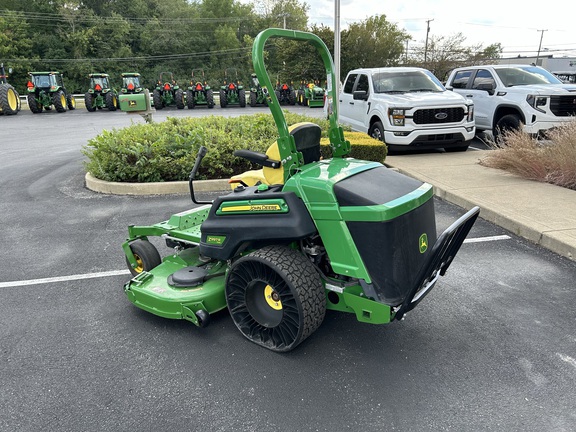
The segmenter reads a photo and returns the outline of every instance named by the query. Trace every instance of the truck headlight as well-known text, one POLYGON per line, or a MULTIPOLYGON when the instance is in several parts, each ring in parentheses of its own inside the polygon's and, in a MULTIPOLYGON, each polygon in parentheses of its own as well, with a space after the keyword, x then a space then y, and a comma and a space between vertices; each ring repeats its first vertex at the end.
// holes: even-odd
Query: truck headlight
POLYGON ((471 122, 472 121, 474 120, 474 105, 472 104, 467 106, 468 108, 467 121, 471 122))
POLYGON ((405 111, 404 109, 400 109, 390 108, 388 112, 390 123, 394 126, 404 126, 405 124, 405 111))
POLYGON ((526 99, 527 103, 535 109, 541 112, 545 113, 545 111, 544 110, 539 108, 539 107, 544 106, 546 106, 547 102, 547 97, 539 96, 529 94, 526 99))

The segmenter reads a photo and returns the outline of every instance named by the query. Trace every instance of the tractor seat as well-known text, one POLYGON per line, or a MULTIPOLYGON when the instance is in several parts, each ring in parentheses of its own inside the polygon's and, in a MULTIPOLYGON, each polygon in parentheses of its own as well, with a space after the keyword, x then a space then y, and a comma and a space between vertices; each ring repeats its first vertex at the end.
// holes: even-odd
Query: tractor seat
MULTIPOLYGON (((268 149, 265 155, 261 153, 245 150, 241 150, 234 152, 235 156, 243 157, 257 164, 264 165, 262 169, 249 171, 232 177, 230 183, 233 189, 237 184, 242 182, 248 186, 252 186, 259 183, 269 184, 284 184, 284 175, 281 164, 273 164, 272 161, 280 161, 280 156, 277 142, 274 142, 268 149)), ((304 164, 319 161, 321 157, 320 147, 321 129, 317 124, 308 122, 300 122, 289 127, 289 132, 294 138, 296 149, 303 154, 304 164)))

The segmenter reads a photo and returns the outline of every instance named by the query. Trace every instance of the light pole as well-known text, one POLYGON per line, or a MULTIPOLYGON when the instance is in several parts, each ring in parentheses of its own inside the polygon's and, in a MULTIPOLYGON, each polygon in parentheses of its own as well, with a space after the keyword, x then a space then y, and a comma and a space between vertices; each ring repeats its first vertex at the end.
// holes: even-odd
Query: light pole
MULTIPOLYGON (((334 27, 334 62, 335 66, 334 68, 334 72, 336 83, 333 84, 335 90, 334 94, 338 97, 340 89, 340 52, 341 48, 340 29, 340 0, 335 0, 334 27)), ((336 101, 333 102, 336 103, 336 101)))
POLYGON ((430 29, 430 22, 434 20, 432 19, 426 21, 427 23, 427 30, 425 44, 424 62, 426 66, 427 60, 428 40, 430 29))
POLYGON ((542 33, 541 34, 540 42, 537 55, 536 61, 535 63, 537 67, 538 65, 538 63, 541 49, 543 36, 544 32, 549 30, 545 29, 547 30, 536 30, 542 33))

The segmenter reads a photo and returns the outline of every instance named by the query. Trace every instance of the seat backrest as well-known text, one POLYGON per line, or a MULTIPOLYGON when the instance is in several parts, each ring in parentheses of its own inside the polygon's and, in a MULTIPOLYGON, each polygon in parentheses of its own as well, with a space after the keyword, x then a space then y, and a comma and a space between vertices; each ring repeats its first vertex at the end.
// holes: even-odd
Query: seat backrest
MULTIPOLYGON (((320 160, 321 156, 320 150, 321 128, 317 124, 309 122, 300 122, 289 127, 289 132, 294 138, 296 149, 303 154, 305 164, 320 160)), ((263 173, 267 184, 284 184, 283 173, 283 169, 263 167, 263 173)), ((266 155, 271 159, 276 160, 280 160, 280 156, 277 142, 275 142, 266 150, 266 155)))

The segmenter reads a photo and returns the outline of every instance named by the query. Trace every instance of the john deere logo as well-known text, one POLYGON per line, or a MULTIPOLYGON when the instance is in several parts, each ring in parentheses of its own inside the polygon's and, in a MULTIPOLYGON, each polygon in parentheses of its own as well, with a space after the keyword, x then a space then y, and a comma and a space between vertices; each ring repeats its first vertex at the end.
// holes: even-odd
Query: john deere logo
POLYGON ((226 238, 225 236, 215 236, 209 235, 208 237, 207 235, 206 242, 207 244, 216 245, 222 245, 224 242, 226 238))
POLYGON ((419 249, 420 253, 424 253, 427 251, 428 247, 428 241, 427 234, 425 233, 421 235, 419 239, 419 249))
POLYGON ((134 100, 129 100, 128 103, 129 106, 134 106, 136 105, 136 101, 134 100))

